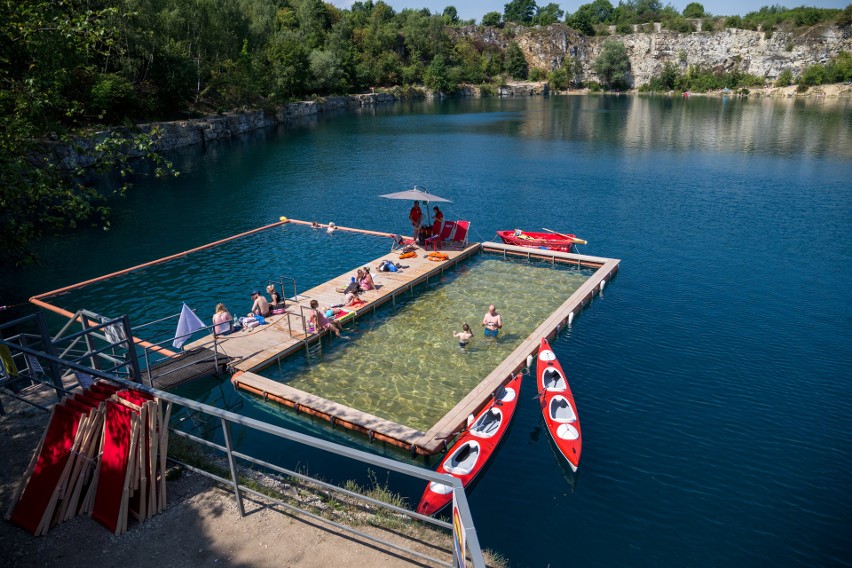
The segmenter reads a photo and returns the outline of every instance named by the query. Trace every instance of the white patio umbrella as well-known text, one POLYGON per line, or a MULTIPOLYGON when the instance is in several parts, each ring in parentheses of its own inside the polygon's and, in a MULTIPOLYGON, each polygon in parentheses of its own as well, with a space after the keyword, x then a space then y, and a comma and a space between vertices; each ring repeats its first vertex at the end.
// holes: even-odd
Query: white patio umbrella
POLYGON ((428 224, 431 225, 431 217, 428 205, 429 202, 451 202, 451 200, 446 199, 428 192, 422 187, 415 185, 413 189, 387 194, 380 195, 380 197, 391 199, 407 200, 412 201, 422 201, 426 203, 427 216, 428 224))

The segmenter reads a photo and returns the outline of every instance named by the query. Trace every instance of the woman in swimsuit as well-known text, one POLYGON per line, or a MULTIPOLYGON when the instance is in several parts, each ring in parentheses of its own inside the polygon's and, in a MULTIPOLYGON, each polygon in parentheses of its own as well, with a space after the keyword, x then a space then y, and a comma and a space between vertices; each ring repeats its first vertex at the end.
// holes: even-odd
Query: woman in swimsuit
POLYGON ((366 291, 375 289, 375 285, 372 277, 370 273, 370 268, 365 266, 362 270, 362 277, 359 283, 362 290, 366 291))
POLYGON ((340 337, 340 331, 337 323, 329 320, 326 316, 324 312, 319 309, 319 304, 317 300, 311 300, 310 305, 312 312, 309 319, 310 322, 318 333, 324 330, 331 330, 336 336, 340 337))

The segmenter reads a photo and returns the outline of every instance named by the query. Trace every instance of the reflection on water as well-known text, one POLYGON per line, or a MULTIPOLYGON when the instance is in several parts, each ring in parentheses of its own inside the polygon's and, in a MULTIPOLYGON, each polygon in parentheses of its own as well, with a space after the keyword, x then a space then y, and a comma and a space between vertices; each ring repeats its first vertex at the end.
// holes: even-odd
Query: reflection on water
POLYGON ((349 342, 336 340, 331 348, 325 347, 324 360, 310 367, 303 356, 297 356, 281 368, 272 367, 262 374, 286 382, 294 387, 414 428, 427 430, 477 385, 588 278, 588 271, 553 269, 550 265, 506 261, 487 256, 475 260, 446 275, 442 282, 415 292, 414 296, 393 307, 359 320, 349 342), (505 324, 498 340, 484 338, 480 322, 490 303, 495 304, 505 324), (459 331, 466 321, 475 335, 466 349, 461 349, 452 332, 459 331))
MULTIPOLYGON (((466 126, 487 135, 501 134, 533 140, 556 140, 575 141, 580 145, 575 150, 582 153, 606 151, 618 153, 653 150, 702 151, 717 153, 751 153, 778 156, 786 156, 803 154, 839 158, 852 158, 852 103, 847 99, 801 99, 714 97, 696 96, 688 98, 649 96, 575 96, 534 99, 520 112, 506 112, 472 116, 466 126)), ((499 101, 484 104, 496 108, 507 106, 499 101)))

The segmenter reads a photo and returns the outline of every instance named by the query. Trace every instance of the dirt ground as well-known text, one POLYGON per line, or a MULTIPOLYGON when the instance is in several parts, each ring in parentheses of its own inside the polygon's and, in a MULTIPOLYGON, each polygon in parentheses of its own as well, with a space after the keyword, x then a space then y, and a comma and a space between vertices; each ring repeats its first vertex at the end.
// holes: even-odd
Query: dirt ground
MULTIPOLYGON (((130 526, 126 534, 116 537, 89 517, 78 517, 53 529, 44 537, 35 537, 7 521, 0 519, 0 565, 16 568, 58 566, 65 568, 167 566, 176 568, 197 566, 270 567, 408 567, 433 565, 415 558, 408 558, 327 524, 276 510, 259 501, 244 499, 247 516, 240 518, 233 495, 200 475, 186 472, 168 485, 168 509, 147 522, 130 526)), ((0 417, 0 505, 5 515, 18 483, 46 426, 47 413, 0 394, 6 414, 0 417)), ((428 543, 370 526, 357 526, 357 530, 398 543, 443 561, 451 562, 447 547, 437 549, 428 543)))

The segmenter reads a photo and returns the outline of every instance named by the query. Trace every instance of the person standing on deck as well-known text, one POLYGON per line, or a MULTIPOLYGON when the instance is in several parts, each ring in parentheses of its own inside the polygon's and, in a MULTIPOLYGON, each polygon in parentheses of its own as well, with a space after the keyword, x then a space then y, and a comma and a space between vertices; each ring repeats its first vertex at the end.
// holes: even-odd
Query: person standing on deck
POLYGON ((493 304, 489 306, 488 311, 485 315, 481 324, 484 328, 484 335, 487 337, 497 337, 502 326, 502 320, 501 315, 496 312, 496 308, 493 304))
POLYGON ((413 230, 413 239, 418 240, 419 232, 422 220, 422 211, 419 205, 419 201, 414 201, 414 204, 410 212, 409 217, 412 224, 413 230))
POLYGON ((432 236, 439 235, 444 221, 444 216, 441 210, 437 206, 433 206, 433 211, 434 215, 433 216, 434 219, 432 232, 432 236))

